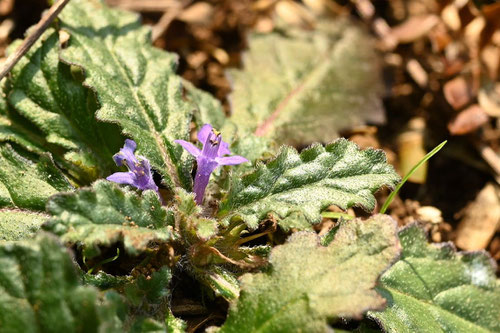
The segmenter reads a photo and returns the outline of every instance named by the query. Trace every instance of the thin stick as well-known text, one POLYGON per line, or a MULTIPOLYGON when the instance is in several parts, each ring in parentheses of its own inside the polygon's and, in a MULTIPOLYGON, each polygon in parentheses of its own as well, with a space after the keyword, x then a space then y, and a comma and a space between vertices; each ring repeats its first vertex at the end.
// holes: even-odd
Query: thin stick
POLYGON ((115 6, 124 9, 133 11, 146 12, 164 12, 172 8, 176 8, 180 5, 178 0, 140 0, 142 1, 134 0, 106 0, 106 3, 111 6, 115 6))
POLYGON ((152 41, 155 41, 163 35, 168 28, 170 24, 183 10, 187 6, 193 1, 192 0, 182 1, 177 7, 173 7, 166 11, 165 12, 157 23, 152 29, 152 41))
POLYGON ((60 0, 51 7, 46 15, 44 15, 37 25, 33 28, 33 32, 29 35, 12 55, 7 58, 0 73, 0 81, 4 78, 18 62, 29 50, 38 39, 58 15, 62 10, 69 2, 71 0, 60 0))

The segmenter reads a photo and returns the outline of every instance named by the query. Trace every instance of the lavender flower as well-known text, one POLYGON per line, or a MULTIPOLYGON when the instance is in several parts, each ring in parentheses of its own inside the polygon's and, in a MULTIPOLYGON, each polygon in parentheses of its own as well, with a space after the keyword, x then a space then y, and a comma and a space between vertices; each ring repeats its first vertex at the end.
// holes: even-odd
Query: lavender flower
POLYGON ((231 154, 228 143, 223 141, 220 133, 213 129, 211 125, 205 124, 198 133, 198 141, 203 144, 203 149, 201 151, 191 143, 183 140, 175 140, 175 142, 179 144, 197 159, 197 170, 194 185, 195 199, 197 204, 201 205, 203 201, 203 197, 211 174, 218 166, 225 165, 236 165, 249 161, 241 156, 231 156, 225 157, 223 156, 231 154))
POLYGON ((159 196, 158 188, 152 177, 150 163, 144 156, 137 156, 141 159, 139 161, 134 153, 137 145, 133 140, 127 139, 126 138, 124 147, 120 149, 118 153, 113 156, 115 163, 119 166, 126 165, 129 170, 128 172, 117 172, 107 177, 107 180, 120 184, 125 184, 130 185, 142 190, 148 190, 148 189, 156 191, 159 196))

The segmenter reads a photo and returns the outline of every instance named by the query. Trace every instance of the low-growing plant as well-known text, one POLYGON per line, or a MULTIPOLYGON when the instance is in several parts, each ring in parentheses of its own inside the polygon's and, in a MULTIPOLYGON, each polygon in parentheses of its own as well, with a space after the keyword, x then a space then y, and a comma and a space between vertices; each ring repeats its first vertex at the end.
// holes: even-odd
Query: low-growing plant
POLYGON ((347 22, 322 22, 314 32, 290 29, 268 35, 250 37, 250 49, 244 69, 231 71, 234 88, 231 116, 227 118, 219 101, 176 75, 177 56, 151 46, 149 29, 142 25, 135 14, 108 8, 100 0, 73 0, 1 83, 0 122, 0 332, 185 332, 187 319, 202 315, 189 325, 191 331, 202 327, 214 332, 326 332, 336 325, 354 319, 361 320, 357 331, 381 329, 390 332, 500 332, 500 289, 492 260, 485 252, 459 253, 450 244, 428 245, 423 231, 415 224, 399 231, 391 217, 380 214, 363 219, 325 212, 332 204, 344 210, 355 206, 372 213, 376 205, 374 193, 383 187, 393 188, 401 181, 381 150, 362 149, 348 140, 338 139, 326 145, 315 143, 300 151, 282 143, 306 144, 334 139, 338 129, 368 120, 380 106, 376 71, 369 62, 374 56, 362 31, 347 22), (321 236, 314 230, 326 215, 339 220, 321 236), (182 300, 199 299, 197 306, 182 300))

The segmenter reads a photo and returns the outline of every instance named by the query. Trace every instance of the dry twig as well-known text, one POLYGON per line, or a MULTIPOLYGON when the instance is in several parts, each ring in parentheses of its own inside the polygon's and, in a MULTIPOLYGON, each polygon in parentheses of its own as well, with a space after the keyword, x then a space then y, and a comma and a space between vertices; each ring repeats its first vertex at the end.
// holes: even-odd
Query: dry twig
POLYGON ((177 4, 177 6, 169 8, 162 16, 156 25, 153 26, 152 31, 152 38, 153 42, 163 35, 168 28, 170 24, 183 10, 186 7, 193 1, 190 0, 188 1, 183 1, 177 4))
POLYGON ((179 7, 179 0, 143 0, 139 1, 135 0, 106 0, 107 4, 111 6, 115 6, 123 9, 141 12, 165 12, 173 8, 179 7))
POLYGON ((33 30, 27 38, 23 42, 13 54, 7 58, 0 73, 0 81, 4 78, 17 63, 28 51, 43 33, 62 10, 69 2, 71 0, 60 0, 54 4, 33 29, 33 30))

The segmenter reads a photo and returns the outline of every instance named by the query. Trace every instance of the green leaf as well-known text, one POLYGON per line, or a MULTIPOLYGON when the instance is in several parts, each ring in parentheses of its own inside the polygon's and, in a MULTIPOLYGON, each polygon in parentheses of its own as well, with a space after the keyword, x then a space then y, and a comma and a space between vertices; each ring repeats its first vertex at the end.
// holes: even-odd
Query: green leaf
POLYGON ((73 168, 78 169, 83 175, 83 180, 91 180, 108 175, 115 167, 111 157, 123 143, 117 127, 109 124, 98 123, 95 117, 97 106, 95 95, 90 89, 83 87, 81 82, 76 76, 80 73, 75 73, 70 66, 59 61, 59 54, 60 46, 58 33, 53 29, 48 29, 40 39, 12 70, 8 100, 10 105, 23 116, 35 124, 45 135, 47 142, 57 145, 67 150, 64 157, 73 164, 73 168))
MULTIPOLYGON (((332 204, 344 209, 354 206, 360 206, 369 211, 376 205, 373 193, 383 186, 394 186, 400 179, 391 165, 387 164, 385 155, 382 151, 370 149, 360 151, 357 145, 344 139, 340 139, 325 147, 316 144, 298 154, 296 150, 290 147, 282 147, 276 158, 267 164, 258 164, 254 172, 242 178, 235 178, 227 198, 221 202, 219 214, 227 224, 230 219, 239 217, 251 228, 256 228, 259 221, 271 214, 277 219, 279 224, 286 229, 288 223, 280 221, 295 214, 294 220, 299 212, 310 223, 317 223, 321 221, 321 211, 332 204)), ((295 226, 300 226, 295 220, 295 226)))
POLYGON ((135 191, 124 189, 113 183, 106 181, 98 181, 90 188, 80 189, 74 193, 59 194, 51 198, 47 205, 47 211, 54 216, 47 223, 44 228, 58 234, 64 242, 71 244, 82 244, 85 257, 91 258, 100 254, 99 247, 112 245, 119 242, 123 244, 126 252, 134 256, 147 249, 150 242, 169 242, 173 237, 172 226, 174 222, 172 212, 163 207, 155 191, 145 191, 140 198, 135 191))
POLYGON ((19 155, 14 149, 8 146, 0 146, 0 181, 8 191, 10 197, 10 201, 17 207, 33 210, 44 211, 46 203, 50 196, 62 191, 71 191, 73 188, 65 177, 55 165, 49 154, 42 154, 37 162, 35 163, 19 155))
POLYGON ((217 220, 202 217, 202 208, 196 204, 193 193, 189 193, 182 189, 178 188, 176 191, 175 199, 176 203, 176 213, 177 225, 179 225, 180 231, 187 244, 195 243, 200 241, 205 241, 216 235, 218 228, 217 220))
POLYGON ((91 285, 96 287, 102 290, 110 289, 112 288, 117 289, 127 284, 132 282, 133 278, 134 277, 126 275, 122 276, 117 276, 106 273, 102 271, 100 271, 95 274, 90 274, 86 273, 82 274, 82 277, 84 284, 91 285))
POLYGON ((0 212, 0 240, 9 241, 15 241, 33 238, 36 233, 40 228, 40 227, 48 218, 48 216, 44 214, 24 210, 12 209, 2 209, 0 212))
POLYGON ((227 120, 220 101, 208 93, 195 87, 193 84, 186 80, 183 80, 183 85, 186 90, 186 98, 191 101, 195 110, 194 115, 194 119, 199 129, 205 124, 211 124, 215 129, 221 130, 224 125, 228 125, 227 120))
POLYGON ((229 301, 235 299, 239 296, 240 290, 238 281, 235 276, 235 274, 220 266, 216 265, 210 265, 212 266, 200 268, 193 267, 193 272, 197 279, 213 290, 216 296, 220 296, 224 298, 229 301))
POLYGON ((172 276, 169 268, 165 266, 153 273, 147 278, 141 274, 136 281, 125 288, 125 292, 129 301, 135 306, 140 306, 146 304, 159 304, 166 301, 166 299, 169 295, 169 291, 168 287, 172 276))
POLYGON ((109 298, 103 298, 95 288, 81 285, 72 260, 66 249, 62 248, 54 238, 48 235, 40 235, 35 240, 15 242, 0 242, 0 326, 3 333, 38 332, 122 332, 120 320, 116 316, 117 303, 109 298))
POLYGON ((184 101, 181 78, 175 74, 177 58, 174 54, 167 53, 151 46, 150 29, 141 25, 138 15, 119 10, 109 9, 102 1, 72 0, 60 14, 61 28, 71 35, 68 46, 62 52, 62 60, 82 67, 86 75, 84 84, 96 91, 101 108, 97 111, 97 118, 102 121, 116 123, 122 127, 123 133, 133 138, 138 146, 138 153, 148 158, 152 165, 163 177, 164 182, 170 187, 181 186, 190 190, 191 180, 192 157, 179 145, 174 143, 174 139, 187 139, 189 134, 189 126, 192 116, 190 102, 184 101))
POLYGON ((169 333, 182 333, 186 332, 187 325, 184 321, 180 319, 175 317, 172 313, 169 313, 166 320, 166 324, 167 328, 166 332, 169 333))
POLYGON ((367 121, 380 123, 384 120, 384 116, 380 98, 381 82, 377 64, 377 59, 370 39, 363 31, 347 21, 341 19, 318 22, 315 30, 305 31, 288 27, 282 31, 264 35, 254 34, 249 37, 249 51, 244 56, 244 70, 233 70, 229 73, 234 85, 231 97, 232 113, 231 119, 242 132, 251 133, 276 139, 279 143, 296 144, 303 144, 317 141, 328 142, 336 138, 339 130, 363 124, 367 121))
POLYGON ((402 333, 411 332, 500 332, 500 285, 495 275, 496 268, 491 258, 484 252, 457 252, 451 243, 439 244, 428 244, 423 230, 415 224, 398 233, 403 247, 401 258, 382 276, 379 291, 387 299, 388 307, 382 312, 370 312, 369 316, 379 322, 385 331, 402 333))
POLYGON ((271 269, 265 273, 243 275, 241 279, 241 293, 239 299, 231 305, 228 317, 220 332, 327 332, 327 320, 342 317, 353 317, 358 318, 367 310, 381 308, 385 302, 374 290, 378 276, 396 259, 399 252, 399 244, 396 233, 396 224, 389 216, 377 215, 366 221, 356 219, 342 226, 337 233, 332 243, 327 247, 321 246, 319 237, 315 233, 301 232, 293 234, 284 245, 273 248, 270 259, 271 269))
POLYGON ((8 104, 7 97, 9 86, 7 78, 4 78, 0 83, 0 141, 15 143, 21 146, 28 151, 40 154, 46 151, 42 144, 46 144, 43 134, 32 124, 26 119, 17 114, 8 104))

